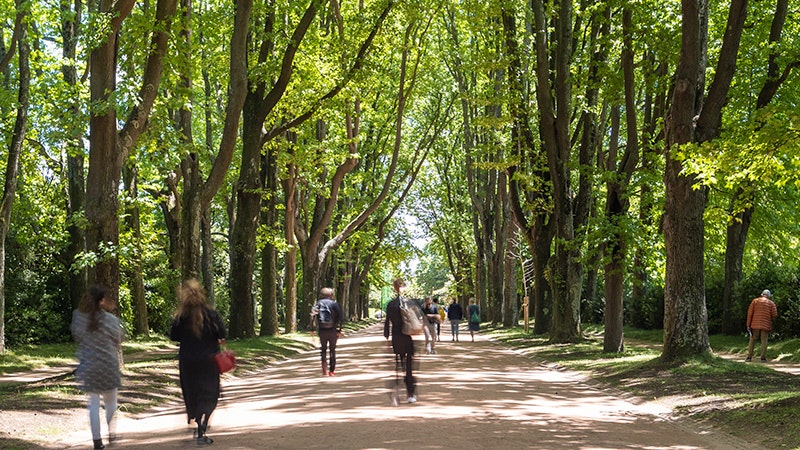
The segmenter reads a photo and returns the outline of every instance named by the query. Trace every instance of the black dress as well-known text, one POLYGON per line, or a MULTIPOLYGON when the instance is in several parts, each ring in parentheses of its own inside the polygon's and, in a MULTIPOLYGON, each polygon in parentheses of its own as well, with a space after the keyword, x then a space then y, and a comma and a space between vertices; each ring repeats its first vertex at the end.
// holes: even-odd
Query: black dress
POLYGON ((219 340, 225 338, 226 330, 218 313, 214 309, 206 308, 204 312, 204 321, 202 333, 199 337, 193 333, 186 317, 176 317, 171 327, 170 338, 180 343, 179 356, 179 368, 181 388, 188 418, 187 422, 195 421, 199 427, 204 430, 207 426, 209 417, 216 407, 220 393, 220 376, 217 368, 213 360, 213 355, 219 351, 219 340))

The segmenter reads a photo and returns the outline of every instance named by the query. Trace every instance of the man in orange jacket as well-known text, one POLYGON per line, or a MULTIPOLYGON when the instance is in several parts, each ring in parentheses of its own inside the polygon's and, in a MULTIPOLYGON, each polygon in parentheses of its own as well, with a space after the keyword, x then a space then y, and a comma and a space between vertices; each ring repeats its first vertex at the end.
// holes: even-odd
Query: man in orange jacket
POLYGON ((753 356, 755 343, 757 339, 761 339, 761 348, 760 357, 762 362, 766 362, 766 354, 768 333, 772 330, 772 322, 777 316, 777 309, 775 304, 771 299, 771 292, 765 289, 760 296, 752 300, 748 310, 746 324, 750 337, 746 361, 751 361, 753 356))

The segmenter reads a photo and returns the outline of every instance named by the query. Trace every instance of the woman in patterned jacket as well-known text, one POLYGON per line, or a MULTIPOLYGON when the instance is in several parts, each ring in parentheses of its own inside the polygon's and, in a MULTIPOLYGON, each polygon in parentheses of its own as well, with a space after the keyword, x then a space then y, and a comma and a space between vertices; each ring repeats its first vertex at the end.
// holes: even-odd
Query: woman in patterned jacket
POLYGON ((87 393, 91 432, 94 443, 94 449, 105 449, 101 436, 100 409, 101 396, 104 405, 109 441, 116 439, 115 430, 115 419, 117 407, 117 392, 121 384, 119 352, 124 333, 118 317, 112 313, 116 307, 116 302, 106 296, 106 291, 102 287, 94 286, 88 290, 78 309, 73 312, 71 331, 78 345, 77 356, 79 363, 75 374, 80 389, 87 393))

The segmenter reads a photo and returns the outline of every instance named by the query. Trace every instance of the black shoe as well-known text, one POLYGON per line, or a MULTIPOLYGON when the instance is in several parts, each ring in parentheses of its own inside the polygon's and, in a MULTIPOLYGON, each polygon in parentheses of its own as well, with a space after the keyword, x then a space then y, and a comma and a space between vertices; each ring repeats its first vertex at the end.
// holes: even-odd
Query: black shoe
POLYGON ((766 358, 761 358, 761 362, 766 362, 767 361, 766 358))
POLYGON ((213 440, 207 436, 201 436, 196 439, 196 442, 197 446, 202 446, 209 445, 213 443, 213 440))
POLYGON ((747 362, 751 362, 752 361, 752 357, 747 356, 745 361, 747 362))
POLYGON ((103 443, 102 439, 95 439, 97 440, 93 440, 94 446, 93 448, 96 450, 105 449, 105 445, 103 443))

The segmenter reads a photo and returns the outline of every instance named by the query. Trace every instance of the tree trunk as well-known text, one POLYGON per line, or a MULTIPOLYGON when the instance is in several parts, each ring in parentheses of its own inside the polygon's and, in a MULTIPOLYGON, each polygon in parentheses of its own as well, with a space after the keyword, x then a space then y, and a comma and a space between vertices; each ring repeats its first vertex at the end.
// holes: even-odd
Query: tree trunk
MULTIPOLYGON (((73 138, 66 142, 67 174, 67 231, 69 238, 65 260, 72 264, 76 261, 76 257, 86 249, 85 230, 78 224, 78 219, 84 210, 86 190, 85 183, 84 158, 85 148, 80 137, 84 130, 75 128, 66 132, 73 138)), ((70 14, 62 14, 61 36, 63 45, 62 54, 65 61, 75 61, 77 41, 83 13, 83 9, 81 1, 75 1, 73 10, 68 2, 62 2, 61 10, 70 14)), ((84 266, 80 268, 68 267, 70 299, 73 309, 77 308, 79 303, 87 289, 87 270, 84 266)), ((78 76, 75 64, 62 64, 62 74, 66 84, 74 88, 78 83, 78 76)), ((67 106, 68 116, 79 117, 80 107, 75 100, 67 106)))
MULTIPOLYGON (((504 294, 502 316, 502 322, 503 326, 509 328, 519 325, 519 310, 518 301, 519 297, 517 292, 518 280, 517 273, 518 259, 511 248, 507 248, 505 253, 504 268, 504 294)), ((510 228, 507 232, 508 236, 516 232, 515 228, 511 222, 510 216, 506 216, 505 227, 510 228)))
MULTIPOLYGON (((266 81, 255 79, 251 80, 243 111, 242 152, 242 160, 237 188, 237 223, 232 235, 232 245, 235 251, 231 253, 231 272, 236 274, 236 283, 231 284, 231 317, 236 319, 231 321, 231 336, 241 337, 254 335, 254 308, 252 288, 256 247, 255 238, 259 224, 261 201, 261 187, 260 154, 263 147, 272 137, 262 132, 266 118, 274 109, 283 96, 291 79, 294 67, 293 62, 300 45, 316 15, 319 5, 318 1, 311 1, 299 21, 284 52, 279 72, 268 92, 266 81)), ((268 39, 260 43, 259 63, 263 63, 274 42, 268 39)), ((267 19, 264 25, 267 30, 267 35, 271 35, 272 21, 267 19)), ((295 126, 308 118, 304 116, 295 126)))
POLYGON ((554 221, 545 213, 536 214, 533 230, 533 238, 532 243, 534 251, 534 284, 533 293, 534 321, 533 334, 543 334, 549 332, 551 328, 553 310, 552 291, 546 274, 551 256, 552 243, 555 233, 554 221))
POLYGON ((556 343, 574 342, 581 339, 580 320, 580 298, 582 282, 582 270, 580 266, 580 247, 575 244, 575 223, 576 213, 570 193, 571 181, 569 164, 570 158, 570 124, 571 96, 570 65, 572 54, 572 1, 562 0, 558 2, 560 10, 569 12, 558 17, 552 43, 548 43, 547 25, 544 2, 534 0, 532 5, 534 13, 536 61, 536 83, 537 103, 540 108, 540 127, 543 143, 547 156, 549 172, 553 188, 553 219, 555 223, 556 242, 551 280, 554 306, 549 340, 556 343), (550 47, 555 49, 552 61, 549 54, 550 47), (553 69, 551 80, 551 64, 553 69))
POLYGON ((706 142, 719 137, 723 109, 735 70, 735 65, 742 31, 747 14, 747 0, 732 0, 714 79, 704 102, 699 101, 698 86, 704 72, 705 38, 707 34, 707 5, 700 6, 697 0, 682 0, 683 19, 681 53, 677 72, 673 103, 668 124, 667 159, 665 179, 666 191, 665 221, 664 225, 667 259, 665 284, 664 359, 701 354, 709 352, 704 276, 704 228, 705 190, 695 188, 696 178, 681 173, 683 166, 671 154, 673 147, 690 142, 706 142))
MULTIPOLYGON (((116 301, 118 297, 119 279, 119 268, 117 258, 108 250, 115 251, 118 245, 117 211, 118 207, 117 191, 119 184, 121 166, 117 166, 118 139, 116 110, 111 106, 92 114, 90 121, 90 143, 89 166, 87 177, 86 209, 87 229, 87 250, 97 252, 98 262, 90 276, 90 283, 98 283, 109 289, 110 296, 116 301)), ((117 34, 122 22, 128 15, 135 2, 128 0, 118 3, 108 0, 101 0, 99 7, 100 13, 117 14, 112 21, 112 27, 107 36, 90 54, 90 84, 91 102, 95 104, 105 104, 112 103, 109 98, 116 89, 116 62, 117 34)))
POLYGON ((237 207, 237 221, 232 229, 231 254, 231 311, 230 336, 239 338, 255 336, 255 325, 253 295, 253 277, 255 265, 256 239, 261 208, 261 191, 262 187, 260 170, 261 162, 261 136, 263 121, 257 112, 259 99, 252 89, 247 96, 243 112, 242 143, 242 158, 239 179, 236 185, 237 207))
MULTIPOLYGON (((277 289, 278 281, 277 258, 278 252, 273 242, 266 242, 262 250, 262 262, 261 303, 260 336, 271 336, 279 334, 278 304, 277 299, 278 293, 277 289)), ((277 167, 276 154, 272 151, 267 151, 264 157, 264 181, 266 192, 271 193, 264 201, 263 222, 266 228, 271 231, 275 230, 277 219, 277 167)))
MULTIPOLYGON (((623 11, 623 39, 622 64, 625 96, 626 128, 627 132, 625 149, 622 158, 617 163, 617 131, 612 131, 608 162, 608 170, 616 175, 607 185, 606 206, 606 217, 613 230, 609 239, 606 250, 610 259, 605 269, 605 286, 606 302, 604 352, 620 352, 624 350, 623 331, 623 297, 624 265, 626 257, 627 245, 625 233, 622 227, 622 220, 628 213, 629 208, 628 191, 629 182, 638 163, 639 150, 637 128, 633 48, 632 35, 632 11, 626 7, 623 11)), ((614 108, 612 115, 613 129, 619 130, 619 108, 614 108)))
POLYGON ((118 215, 118 193, 122 167, 142 131, 157 94, 173 16, 176 9, 176 0, 158 0, 156 7, 155 20, 161 25, 154 31, 138 97, 139 102, 132 108, 121 130, 117 134, 117 117, 111 99, 116 89, 116 50, 118 46, 119 30, 135 4, 135 0, 100 0, 99 12, 110 15, 109 31, 102 43, 91 52, 90 59, 91 74, 90 79, 91 103, 109 105, 107 108, 93 113, 90 120, 90 149, 87 188, 86 219, 89 225, 87 232, 87 249, 98 254, 98 261, 94 271, 94 282, 107 288, 112 299, 118 300, 119 284, 119 261, 117 253, 119 241, 118 215))
POLYGON ((30 68, 29 61, 30 51, 27 34, 27 22, 21 17, 24 13, 17 2, 18 17, 22 19, 18 41, 18 58, 19 62, 18 73, 19 78, 16 116, 7 158, 2 199, 0 203, 0 355, 5 353, 5 303, 6 242, 11 220, 11 215, 17 188, 20 156, 27 131, 29 100, 30 96, 30 68))
POLYGON ((303 275, 302 280, 301 293, 298 299, 298 317, 299 325, 304 329, 309 329, 311 308, 319 295, 319 292, 322 286, 322 280, 324 269, 320 261, 317 248, 312 246, 301 246, 302 269, 303 275))
POLYGON ((681 51, 669 119, 667 141, 667 155, 665 175, 666 198, 664 224, 666 254, 664 339, 663 358, 669 359, 709 352, 704 286, 704 228, 703 217, 705 198, 703 190, 694 188, 695 178, 682 173, 682 164, 672 156, 672 149, 680 145, 694 141, 693 120, 699 106, 697 95, 698 73, 701 69, 700 26, 699 0, 682 0, 682 38, 681 51))
POLYGON ((203 213, 203 218, 201 226, 201 237, 203 245, 202 250, 202 256, 201 260, 203 287, 205 288, 207 301, 213 308, 216 304, 215 276, 214 261, 214 246, 213 242, 211 212, 209 208, 204 208, 203 213))
MULTIPOLYGON (((178 87, 179 91, 188 93, 176 114, 175 121, 176 128, 180 134, 180 141, 181 147, 189 150, 181 161, 181 167, 183 183, 180 245, 181 275, 182 280, 201 278, 201 232, 203 216, 200 200, 200 194, 202 187, 199 156, 194 147, 194 139, 192 125, 192 109, 190 105, 193 103, 193 81, 190 63, 180 65, 177 69, 179 73, 178 87)), ((192 12, 192 0, 180 0, 182 13, 181 20, 180 37, 183 42, 184 48, 191 49, 192 33, 191 22, 192 12)), ((191 61, 191 55, 188 50, 183 56, 185 61, 191 61)))
MULTIPOLYGON (((752 219, 754 208, 751 206, 738 213, 734 214, 727 227, 724 279, 722 298, 722 333, 734 335, 742 331, 742 311, 735 307, 734 299, 741 298, 742 263, 747 235, 752 219)), ((738 188, 731 200, 731 205, 738 205, 742 202, 752 205, 752 191, 746 191, 738 188), (745 200, 745 197, 750 197, 750 200, 745 200)))
POLYGON ((158 203, 163 215, 169 244, 168 251, 170 269, 178 274, 182 273, 181 264, 181 224, 180 217, 182 208, 180 206, 181 203, 178 191, 179 176, 174 172, 170 172, 165 179, 166 188, 165 192, 156 195, 163 199, 158 203))
POLYGON ((127 275, 130 283, 130 289, 132 308, 134 313, 133 324, 133 333, 137 336, 149 336, 149 327, 145 295, 142 257, 140 211, 136 201, 138 197, 138 170, 134 162, 123 168, 123 179, 125 191, 128 197, 127 212, 125 216, 125 225, 131 232, 133 240, 132 245, 136 250, 135 254, 131 255, 130 268, 127 275))
POLYGON ((296 332, 298 328, 297 306, 297 282, 296 278, 297 262, 297 247, 295 235, 295 225, 298 212, 298 202, 296 196, 297 170, 295 166, 290 163, 287 168, 287 177, 283 182, 285 201, 285 228, 284 226, 285 237, 288 249, 285 256, 285 277, 284 286, 286 291, 284 308, 285 312, 285 333, 291 333, 296 332))

